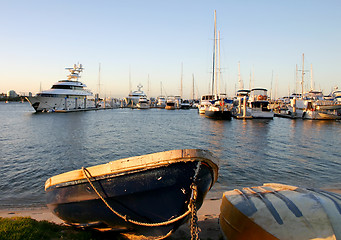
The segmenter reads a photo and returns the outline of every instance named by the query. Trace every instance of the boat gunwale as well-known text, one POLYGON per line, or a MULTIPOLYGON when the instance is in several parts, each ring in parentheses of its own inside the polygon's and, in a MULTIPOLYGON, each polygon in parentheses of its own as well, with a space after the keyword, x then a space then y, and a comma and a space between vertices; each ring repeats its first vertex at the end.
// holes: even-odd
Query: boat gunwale
MULTIPOLYGON (((173 150, 126 158, 112 161, 107 163, 89 167, 87 168, 93 178, 101 177, 106 175, 121 174, 127 172, 133 172, 155 168, 172 164, 179 162, 188 162, 199 161, 204 162, 211 167, 213 174, 213 181, 210 187, 217 181, 218 175, 218 159, 207 150, 195 149, 183 149, 179 150, 173 150)), ((50 177, 45 183, 45 191, 49 188, 58 184, 86 179, 86 177, 82 169, 78 169, 50 177)))

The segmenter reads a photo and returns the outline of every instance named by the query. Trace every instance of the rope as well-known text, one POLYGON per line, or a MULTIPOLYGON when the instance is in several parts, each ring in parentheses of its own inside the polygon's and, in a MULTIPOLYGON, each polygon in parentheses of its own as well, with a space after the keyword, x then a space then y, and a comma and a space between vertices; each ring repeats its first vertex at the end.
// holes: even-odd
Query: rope
MULTIPOLYGON (((90 178, 92 178, 91 174, 90 173, 86 168, 82 167, 82 170, 87 180, 93 189, 100 198, 109 209, 115 214, 119 217, 126 221, 137 225, 151 227, 161 226, 168 225, 177 221, 183 218, 192 212, 191 203, 188 205, 188 210, 183 214, 175 218, 164 222, 156 223, 146 223, 133 220, 129 219, 128 218, 126 215, 123 215, 114 210, 102 196, 95 187, 92 182, 90 178)), ((193 194, 193 189, 192 191, 192 196, 193 194)), ((197 175, 197 170, 196 173, 197 175)), ((196 180, 196 175, 195 178, 196 180)))
POLYGON ((196 205, 195 206, 197 195, 197 186, 193 183, 192 182, 191 188, 193 193, 190 201, 191 211, 190 228, 191 236, 191 240, 199 240, 199 232, 200 230, 198 226, 198 221, 196 205))

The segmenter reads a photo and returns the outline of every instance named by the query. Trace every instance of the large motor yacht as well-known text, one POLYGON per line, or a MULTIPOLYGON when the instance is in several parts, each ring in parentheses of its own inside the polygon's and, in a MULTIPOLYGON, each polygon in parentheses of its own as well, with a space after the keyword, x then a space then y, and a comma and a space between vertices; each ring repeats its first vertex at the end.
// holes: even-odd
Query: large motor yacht
POLYGON ((86 85, 79 81, 80 74, 83 70, 82 64, 76 65, 75 63, 72 68, 65 68, 71 73, 67 76, 67 80, 61 80, 54 84, 51 89, 42 91, 31 97, 27 97, 27 99, 35 110, 37 112, 51 112, 59 110, 68 111, 77 109, 81 109, 96 108, 96 102, 91 91, 86 89, 86 85))
POLYGON ((136 108, 138 103, 139 103, 140 98, 143 97, 147 98, 147 95, 141 89, 143 86, 140 84, 137 86, 138 90, 132 91, 129 93, 128 97, 125 98, 125 101, 127 106, 132 108, 136 108))

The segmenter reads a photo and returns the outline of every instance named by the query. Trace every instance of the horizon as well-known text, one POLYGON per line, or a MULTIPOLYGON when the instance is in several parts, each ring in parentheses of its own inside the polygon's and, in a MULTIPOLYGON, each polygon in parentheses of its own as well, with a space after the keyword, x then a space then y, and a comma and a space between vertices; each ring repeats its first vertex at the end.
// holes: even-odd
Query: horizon
POLYGON ((40 1, 28 2, 20 1, 7 1, 2 4, 0 19, 7 23, 0 27, 2 34, 1 49, 2 53, 0 77, 1 81, 0 92, 6 93, 10 90, 36 94, 40 89, 47 90, 56 82, 65 78, 68 72, 64 69, 80 62, 84 67, 81 80, 96 94, 100 81, 101 96, 123 98, 139 84, 143 85, 143 91, 147 93, 149 84, 149 97, 156 97, 161 94, 160 83, 164 86, 163 95, 180 95, 181 76, 183 80, 183 98, 191 99, 193 75, 194 76, 196 97, 210 93, 214 29, 214 10, 217 10, 217 28, 221 33, 220 49, 221 61, 222 90, 231 98, 238 89, 238 66, 240 62, 240 73, 245 88, 260 87, 267 88, 275 98, 286 96, 290 93, 301 92, 299 84, 296 91, 296 74, 299 82, 302 77, 302 54, 304 53, 305 91, 310 90, 311 68, 316 90, 322 90, 324 94, 329 94, 333 88, 340 85, 341 71, 338 66, 339 60, 341 33, 335 30, 339 28, 341 4, 337 1, 291 1, 281 2, 248 0, 241 2, 214 1, 210 3, 202 1, 176 1, 168 2, 148 1, 143 3, 138 1, 115 2, 107 1, 96 2, 88 1, 66 1, 50 2, 40 1))

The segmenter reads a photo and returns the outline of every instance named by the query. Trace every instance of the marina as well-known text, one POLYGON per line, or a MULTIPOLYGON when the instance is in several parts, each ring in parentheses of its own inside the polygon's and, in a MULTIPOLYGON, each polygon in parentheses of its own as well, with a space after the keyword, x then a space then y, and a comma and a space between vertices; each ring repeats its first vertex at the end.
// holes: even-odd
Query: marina
POLYGON ((0 103, 0 112, 2 119, 1 143, 2 167, 0 171, 5 177, 0 180, 0 185, 2 192, 0 208, 27 207, 46 204, 43 186, 47 178, 57 174, 122 158, 176 149, 197 148, 209 150, 220 159, 219 179, 208 195, 219 197, 224 190, 248 186, 256 186, 266 182, 277 182, 296 186, 297 184, 308 187, 323 188, 340 188, 339 177, 341 152, 335 145, 340 139, 340 121, 321 121, 279 118, 275 117, 273 120, 257 119, 250 121, 242 121, 234 119, 228 121, 212 120, 200 115, 196 109, 171 111, 155 108, 144 111, 132 110, 128 108, 120 108, 103 111, 94 111, 53 114, 36 114, 28 103, 0 103))
POLYGON ((56 2, 52 4, 24 2, 19 5, 8 1, 3 6, 2 16, 7 24, 2 25, 3 45, 0 98, 1 131, 0 136, 0 240, 25 239, 81 239, 154 240, 159 239, 224 240, 312 240, 341 239, 341 151, 338 145, 341 140, 341 101, 339 57, 340 50, 338 25, 341 21, 337 0, 328 4, 319 1, 305 2, 290 1, 282 2, 208 2, 197 4, 182 2, 88 2, 84 4, 56 2))
POLYGON ((143 111, 126 108, 109 109, 105 111, 91 111, 50 114, 37 114, 28 103, 0 103, 0 113, 3 120, 2 126, 5 131, 1 131, 0 140, 2 145, 1 152, 2 156, 0 173, 5 177, 0 180, 0 188, 2 192, 0 210, 12 209, 15 213, 18 209, 42 208, 46 203, 46 194, 43 186, 48 178, 65 172, 106 163, 118 159, 176 149, 195 148, 210 150, 219 160, 219 175, 218 180, 207 194, 206 199, 221 199, 223 192, 237 188, 261 185, 268 182, 273 182, 297 186, 328 189, 341 189, 339 174, 341 153, 334 143, 340 141, 340 121, 321 121, 279 118, 270 119, 256 119, 244 121, 235 119, 227 120, 212 120, 198 113, 198 109, 168 111, 163 109, 153 108, 143 111))

